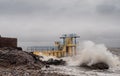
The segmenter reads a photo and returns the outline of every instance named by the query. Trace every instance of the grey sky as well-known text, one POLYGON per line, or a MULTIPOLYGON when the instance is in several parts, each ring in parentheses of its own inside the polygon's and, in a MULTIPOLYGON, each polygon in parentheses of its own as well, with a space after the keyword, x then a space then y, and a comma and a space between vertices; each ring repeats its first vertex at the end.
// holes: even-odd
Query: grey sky
POLYGON ((120 0, 0 0, 0 34, 3 36, 17 37, 19 39, 19 43, 21 46, 23 42, 41 42, 41 44, 40 45, 44 44, 42 42, 54 42, 55 40, 59 40, 59 36, 66 33, 76 33, 81 36, 80 41, 87 40, 91 40, 100 43, 104 43, 108 46, 119 47, 120 43, 120 34, 119 36, 120 30, 120 0))

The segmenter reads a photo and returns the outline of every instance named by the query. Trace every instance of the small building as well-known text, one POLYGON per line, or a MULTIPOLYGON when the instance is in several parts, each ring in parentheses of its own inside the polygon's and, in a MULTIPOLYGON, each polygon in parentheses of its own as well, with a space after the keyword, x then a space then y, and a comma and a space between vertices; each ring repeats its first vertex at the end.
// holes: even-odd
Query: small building
POLYGON ((1 34, 0 37, 0 48, 5 47, 13 47, 13 48, 17 47, 17 38, 11 38, 5 37, 1 37, 1 34))

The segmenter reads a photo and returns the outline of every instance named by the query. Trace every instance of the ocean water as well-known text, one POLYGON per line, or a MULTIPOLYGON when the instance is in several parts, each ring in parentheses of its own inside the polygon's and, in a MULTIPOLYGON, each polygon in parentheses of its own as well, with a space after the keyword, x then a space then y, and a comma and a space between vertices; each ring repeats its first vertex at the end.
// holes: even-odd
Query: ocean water
POLYGON ((46 74, 48 72, 55 73, 53 72, 57 73, 61 73, 66 75, 75 76, 120 76, 120 68, 113 68, 106 70, 95 70, 87 69, 79 67, 75 67, 65 66, 51 66, 50 68, 46 70, 46 74))
MULTIPOLYGON (((50 66, 50 68, 46 68, 48 69, 44 68, 41 70, 45 70, 47 74, 47 72, 49 72, 53 73, 53 72, 57 73, 61 73, 66 75, 75 76, 120 76, 120 67, 118 64, 118 66, 110 68, 106 70, 97 70, 89 69, 81 67, 75 66, 50 66)), ((119 58, 120 58, 120 48, 119 51, 115 51, 112 53, 116 53, 119 58)))
POLYGON ((120 49, 118 48, 106 48, 104 44, 95 44, 94 42, 88 41, 86 42, 84 42, 81 49, 80 48, 80 53, 79 51, 77 56, 69 57, 62 58, 67 62, 67 65, 65 66, 50 66, 50 68, 42 68, 43 71, 44 69, 46 73, 49 72, 53 73, 53 72, 57 73, 61 73, 66 75, 75 76, 120 76, 120 49), (80 67, 78 66, 81 65, 82 63, 86 63, 86 65, 90 65, 89 66, 95 63, 99 63, 97 62, 103 62, 109 65, 110 68, 106 70, 97 70, 91 69, 80 67))

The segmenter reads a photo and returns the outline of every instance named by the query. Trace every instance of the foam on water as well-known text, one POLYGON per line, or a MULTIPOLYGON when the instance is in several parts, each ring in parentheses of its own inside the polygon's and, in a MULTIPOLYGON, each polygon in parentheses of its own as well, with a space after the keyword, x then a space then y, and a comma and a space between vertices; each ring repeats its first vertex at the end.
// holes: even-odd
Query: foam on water
POLYGON ((51 72, 66 74, 64 75, 79 76, 120 76, 120 68, 119 63, 120 65, 119 58, 115 55, 114 55, 106 48, 104 44, 95 44, 94 42, 90 41, 87 41, 83 42, 80 46, 80 50, 77 50, 77 55, 72 57, 68 57, 62 58, 66 61, 67 61, 68 66, 50 66, 50 68, 48 69, 45 68, 41 70, 45 70, 47 74, 49 72, 53 73, 51 72), (85 63, 90 66, 91 65, 96 63, 100 63, 98 62, 103 62, 109 65, 110 67, 112 67, 107 70, 93 70, 87 69, 80 67, 75 67, 78 66, 83 63, 85 63))
POLYGON ((117 72, 110 69, 108 70, 87 70, 79 67, 65 66, 52 66, 48 69, 44 68, 41 69, 44 70, 45 70, 47 74, 48 72, 55 73, 59 73, 72 76, 120 76, 120 69, 116 71, 119 71, 117 72))
POLYGON ((85 41, 85 43, 84 41, 80 47, 82 47, 79 51, 79 53, 77 50, 77 56, 64 58, 67 62, 69 66, 78 66, 84 63, 88 65, 88 66, 92 66, 91 65, 96 63, 103 62, 109 65, 109 67, 114 67, 119 65, 120 63, 119 58, 115 55, 114 55, 108 50, 107 49, 104 44, 95 44, 94 42, 90 41, 85 41))

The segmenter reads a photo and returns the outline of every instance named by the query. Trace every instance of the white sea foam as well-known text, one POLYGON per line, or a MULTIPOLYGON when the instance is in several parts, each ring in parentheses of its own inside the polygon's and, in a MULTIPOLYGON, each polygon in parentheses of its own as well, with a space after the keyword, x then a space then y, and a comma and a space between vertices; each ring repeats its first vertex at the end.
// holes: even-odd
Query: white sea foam
POLYGON ((111 67, 114 67, 119 65, 120 64, 119 59, 116 55, 114 55, 106 48, 104 44, 95 44, 94 42, 90 41, 86 41, 82 43, 82 49, 78 51, 80 52, 77 51, 77 56, 64 58, 67 62, 69 66, 78 66, 84 63, 88 65, 89 66, 96 63, 103 62, 107 64, 111 67))

